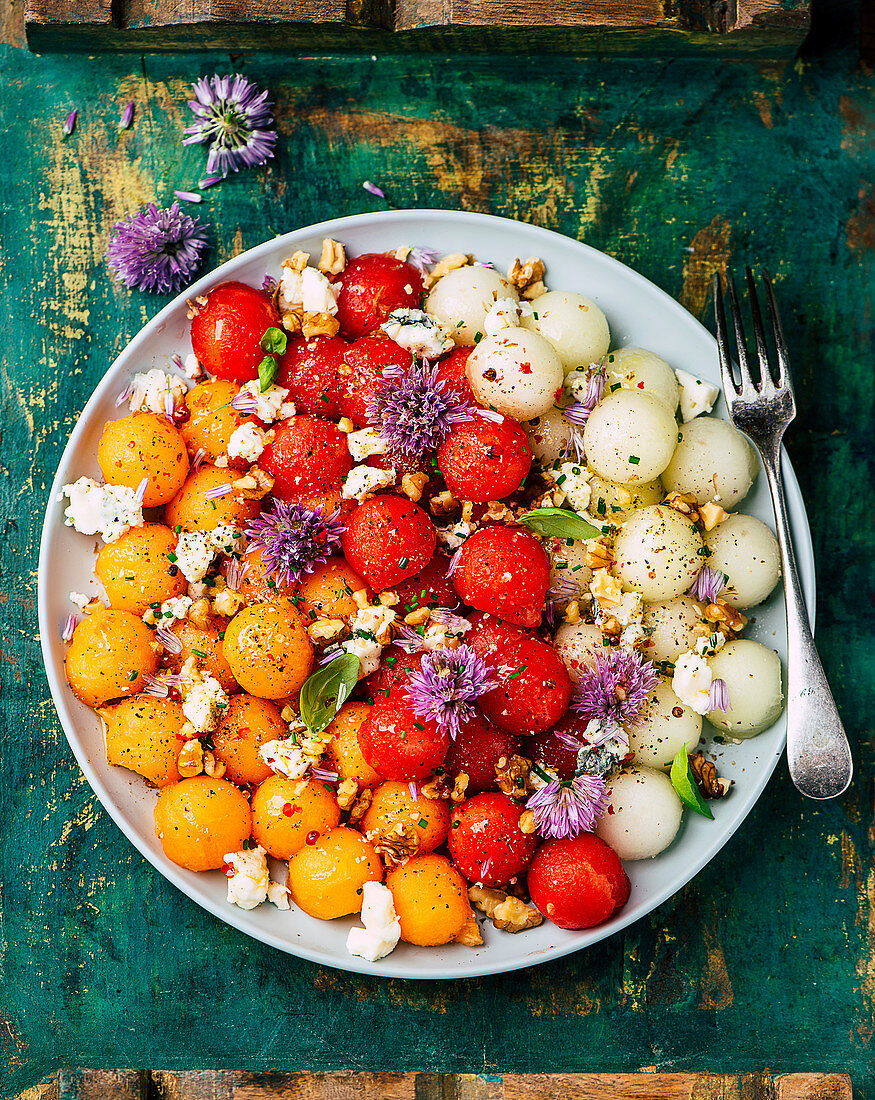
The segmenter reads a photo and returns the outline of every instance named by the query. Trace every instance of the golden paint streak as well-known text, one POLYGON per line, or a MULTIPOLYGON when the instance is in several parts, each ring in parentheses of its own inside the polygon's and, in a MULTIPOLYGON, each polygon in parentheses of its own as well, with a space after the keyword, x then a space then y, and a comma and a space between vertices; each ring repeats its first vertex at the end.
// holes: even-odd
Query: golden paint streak
POLYGON ((731 230, 730 223, 718 214, 710 223, 696 234, 688 250, 688 256, 684 264, 683 283, 679 299, 681 304, 693 315, 701 318, 704 314, 710 295, 711 282, 716 272, 725 273, 729 264, 731 230))
POLYGON ((708 1011, 721 1011, 731 1006, 735 1000, 722 948, 717 939, 710 923, 706 923, 704 929, 704 943, 706 951, 706 960, 702 975, 698 1009, 708 1011))

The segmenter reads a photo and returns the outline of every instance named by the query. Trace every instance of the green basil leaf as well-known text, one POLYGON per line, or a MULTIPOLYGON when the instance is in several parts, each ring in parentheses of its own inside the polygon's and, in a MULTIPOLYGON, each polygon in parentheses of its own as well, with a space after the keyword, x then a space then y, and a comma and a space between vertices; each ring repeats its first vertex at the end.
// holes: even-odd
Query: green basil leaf
POLYGON ((685 743, 672 762, 670 776, 672 784, 682 802, 692 810, 704 817, 713 820, 713 814, 701 795, 693 775, 685 743))
POLYGON ((349 697, 359 678, 360 660, 356 655, 345 653, 314 673, 305 682, 300 693, 300 715, 311 735, 318 735, 330 724, 343 704, 349 697))
POLYGON ((276 359, 273 355, 267 355, 260 363, 258 369, 258 374, 260 386, 260 392, 263 393, 270 389, 278 373, 278 363, 276 359))
POLYGON ((274 327, 270 327, 265 332, 261 339, 260 344, 262 350, 271 355, 281 355, 285 353, 287 346, 287 334, 281 329, 274 327))
POLYGON ((575 512, 560 508, 540 508, 524 513, 519 517, 521 522, 532 529, 544 535, 563 538, 588 539, 597 537, 603 533, 601 529, 594 526, 575 512))

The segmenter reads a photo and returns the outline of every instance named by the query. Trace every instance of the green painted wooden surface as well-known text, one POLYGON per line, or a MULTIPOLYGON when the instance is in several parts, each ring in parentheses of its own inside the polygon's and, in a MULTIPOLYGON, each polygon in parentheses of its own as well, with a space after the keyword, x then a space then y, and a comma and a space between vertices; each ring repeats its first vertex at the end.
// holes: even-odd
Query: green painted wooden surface
POLYGON ((568 233, 620 257, 704 316, 706 280, 715 266, 765 260, 776 274, 794 360, 801 415, 790 444, 808 501, 819 567, 819 643, 856 748, 859 775, 847 798, 824 806, 805 803, 791 790, 783 765, 747 823, 718 858, 682 892, 632 929, 577 956, 507 977, 426 985, 347 976, 270 951, 204 914, 143 862, 91 796, 61 734, 41 669, 34 604, 38 528, 52 472, 79 411, 110 359, 162 303, 112 285, 101 260, 108 227, 124 211, 198 180, 204 155, 180 144, 187 81, 230 64, 220 55, 34 57, 15 45, 3 49, 2 217, 3 476, 0 480, 3 829, 0 1024, 6 1094, 31 1086, 60 1064, 173 1068, 368 1068, 467 1071, 709 1069, 717 1071, 851 1069, 859 1097, 873 1097, 868 1050, 875 1022, 875 883, 871 868, 873 631, 873 247, 875 243, 875 81, 840 44, 826 43, 805 62, 788 68, 692 61, 641 62, 507 57, 248 56, 237 61, 278 96, 282 136, 278 159, 267 171, 237 177, 209 193, 202 210, 214 226, 217 261, 280 230, 377 206, 360 182, 375 179, 398 205, 459 207, 517 216, 568 233), (138 103, 134 130, 117 133, 119 110, 130 97, 138 103), (78 132, 62 142, 61 123, 72 106, 81 108, 78 132))

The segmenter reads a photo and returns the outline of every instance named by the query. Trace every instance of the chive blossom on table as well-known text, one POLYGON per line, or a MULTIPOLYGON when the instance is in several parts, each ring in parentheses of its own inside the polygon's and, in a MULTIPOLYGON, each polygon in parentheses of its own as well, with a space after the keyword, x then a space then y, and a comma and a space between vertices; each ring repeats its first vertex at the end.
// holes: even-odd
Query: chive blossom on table
POLYGON ((126 130, 130 128, 132 124, 134 112, 134 101, 129 101, 122 112, 118 126, 118 130, 126 130))

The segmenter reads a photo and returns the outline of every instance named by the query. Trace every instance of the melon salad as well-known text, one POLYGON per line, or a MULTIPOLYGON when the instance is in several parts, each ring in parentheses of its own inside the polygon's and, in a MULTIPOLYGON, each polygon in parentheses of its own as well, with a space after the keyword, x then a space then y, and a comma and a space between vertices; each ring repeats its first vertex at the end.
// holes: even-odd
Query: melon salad
POLYGON ((69 688, 104 721, 107 762, 136 772, 157 792, 154 829, 168 859, 192 871, 225 872, 229 902, 248 910, 266 902, 324 919, 353 916, 348 948, 372 961, 398 944, 479 946, 490 935, 522 932, 548 919, 563 929, 586 929, 610 919, 628 900, 635 861, 655 857, 676 839, 685 808, 711 818, 709 802, 730 792, 700 743, 704 717, 721 738, 749 738, 771 725, 782 709, 781 665, 775 652, 743 636, 747 610, 767 598, 780 577, 777 541, 765 524, 737 510, 754 481, 758 462, 746 437, 709 413, 718 392, 644 348, 614 348, 603 310, 579 292, 548 289, 539 259, 516 260, 505 276, 473 257, 406 248, 347 259, 342 243, 326 239, 319 258, 297 251, 259 287, 224 281, 190 302, 191 352, 132 377, 97 446, 102 483, 85 476, 64 488, 66 524, 103 542, 64 629, 69 688))

